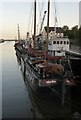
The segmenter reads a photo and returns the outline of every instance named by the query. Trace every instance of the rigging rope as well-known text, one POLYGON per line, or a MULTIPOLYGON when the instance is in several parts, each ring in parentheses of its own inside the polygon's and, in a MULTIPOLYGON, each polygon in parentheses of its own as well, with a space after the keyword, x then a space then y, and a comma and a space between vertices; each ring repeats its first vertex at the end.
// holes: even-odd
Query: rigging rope
MULTIPOLYGON (((53 0, 53 4, 54 2, 53 7, 54 8, 55 8, 53 12, 55 13, 53 13, 55 16, 55 20, 54 20, 56 23, 56 27, 57 25, 61 26, 60 20, 59 11, 57 11, 57 6, 55 0, 53 0)), ((55 26, 55 25, 54 24, 54 26, 55 26)))
MULTIPOLYGON (((39 2, 40 5, 40 7, 39 7, 39 20, 38 20, 38 25, 40 25, 38 26, 39 27, 39 31, 40 31, 41 22, 42 22, 43 7, 44 7, 44 2, 43 1, 39 2), (40 3, 41 3, 41 4, 40 3)), ((38 32, 38 33, 40 33, 38 32)))
POLYGON ((31 17, 31 21, 30 32, 32 37, 33 32, 31 31, 33 31, 34 19, 34 12, 33 14, 34 8, 34 2, 32 5, 32 12, 31 17))
POLYGON ((57 17, 57 13, 55 0, 54 0, 53 4, 54 3, 53 5, 54 11, 53 11, 55 16, 54 19, 55 23, 54 26, 56 27, 58 22, 57 17))
POLYGON ((32 34, 33 24, 33 18, 32 20, 33 16, 33 12, 34 8, 33 2, 31 3, 31 7, 30 14, 28 24, 29 33, 32 34))

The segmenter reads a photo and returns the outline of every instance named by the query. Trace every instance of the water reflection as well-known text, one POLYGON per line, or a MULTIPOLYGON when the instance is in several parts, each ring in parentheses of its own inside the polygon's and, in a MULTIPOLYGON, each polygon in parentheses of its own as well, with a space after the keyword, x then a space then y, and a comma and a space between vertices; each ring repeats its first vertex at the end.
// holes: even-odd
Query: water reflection
POLYGON ((5 42, 2 46, 2 92, 3 90, 2 99, 2 109, 3 107, 2 111, 2 114, 3 118, 31 118, 33 117, 32 110, 31 112, 32 105, 29 97, 28 92, 26 89, 23 79, 20 69, 20 65, 19 67, 15 53, 14 47, 12 46, 14 46, 14 42, 5 42))

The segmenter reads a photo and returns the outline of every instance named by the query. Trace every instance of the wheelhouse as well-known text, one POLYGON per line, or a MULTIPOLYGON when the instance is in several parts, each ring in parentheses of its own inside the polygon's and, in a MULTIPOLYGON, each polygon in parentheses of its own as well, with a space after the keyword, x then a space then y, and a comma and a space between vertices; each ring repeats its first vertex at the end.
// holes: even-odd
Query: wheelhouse
POLYGON ((65 51, 69 51, 69 43, 70 43, 68 38, 57 38, 53 40, 49 40, 48 49, 50 55, 55 56, 65 56, 65 51))

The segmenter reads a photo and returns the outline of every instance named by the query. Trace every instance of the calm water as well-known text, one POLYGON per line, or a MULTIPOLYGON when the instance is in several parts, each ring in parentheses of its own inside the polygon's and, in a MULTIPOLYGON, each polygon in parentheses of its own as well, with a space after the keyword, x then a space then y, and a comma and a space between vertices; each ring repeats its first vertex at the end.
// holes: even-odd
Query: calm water
MULTIPOLYGON (((52 117, 54 118, 58 118, 62 117, 62 118, 70 116, 75 112, 77 112, 77 106, 75 106, 75 110, 71 103, 65 103, 64 107, 61 107, 57 97, 56 98, 56 95, 54 99, 44 99, 36 95, 32 92, 30 88, 24 81, 24 79, 21 70, 21 66, 19 65, 14 47, 14 42, 5 42, 1 44, 0 43, 0 67, 1 67, 2 64, 2 69, 0 68, 0 79, 2 76, 2 92, 1 91, 1 78, 0 81, 0 98, 1 98, 2 95, 2 113, 3 118, 48 118, 52 117), (1 48, 2 50, 2 55, 1 54, 1 48), (1 59, 1 55, 2 57, 2 60, 1 59), (1 64, 1 60, 2 62, 1 64), (1 96, 1 92, 2 94, 1 96), (2 75, 1 74, 2 72, 2 75)), ((1 110, 1 104, 0 105, 0 112, 1 110)), ((0 99, 0 103, 1 103, 1 99, 0 99)), ((1 112, 0 114, 1 116, 1 112)))
POLYGON ((33 117, 33 114, 31 110, 32 108, 32 104, 29 97, 28 92, 24 83, 23 77, 21 73, 20 67, 17 61, 16 54, 15 56, 15 51, 13 45, 14 47, 14 42, 4 42, 4 44, 1 44, 2 48, 2 116, 5 118, 28 118, 33 117))

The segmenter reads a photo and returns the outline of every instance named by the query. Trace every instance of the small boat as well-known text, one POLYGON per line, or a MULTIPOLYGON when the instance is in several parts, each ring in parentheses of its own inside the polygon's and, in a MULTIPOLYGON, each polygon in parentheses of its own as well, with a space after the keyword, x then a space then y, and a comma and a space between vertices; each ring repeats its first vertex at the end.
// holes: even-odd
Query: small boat
POLYGON ((1 38, 0 43, 3 43, 4 41, 4 39, 2 39, 1 38))

